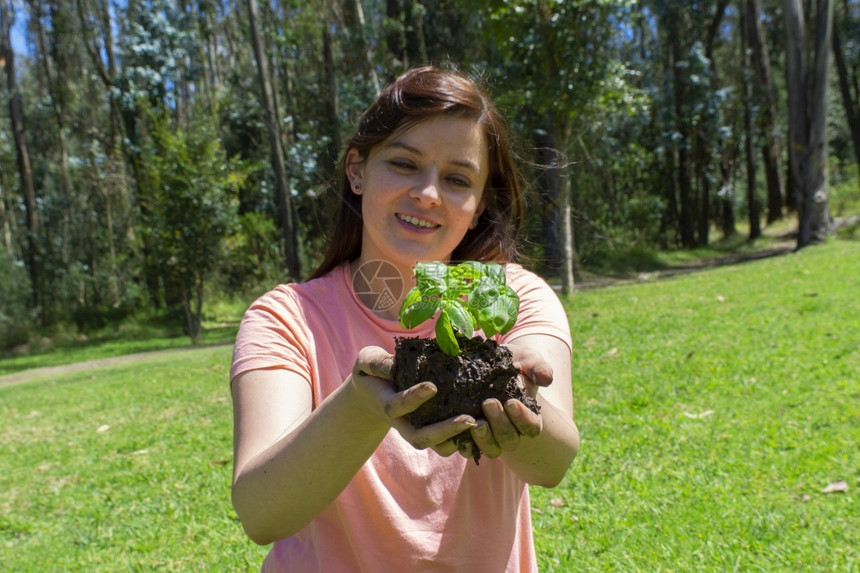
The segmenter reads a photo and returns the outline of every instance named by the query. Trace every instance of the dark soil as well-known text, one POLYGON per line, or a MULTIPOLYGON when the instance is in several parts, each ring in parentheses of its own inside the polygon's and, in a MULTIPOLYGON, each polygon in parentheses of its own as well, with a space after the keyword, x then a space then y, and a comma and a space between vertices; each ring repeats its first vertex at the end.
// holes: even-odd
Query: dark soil
MULTIPOLYGON (((541 410, 535 399, 527 396, 516 380, 520 372, 513 364, 511 352, 494 341, 475 336, 471 339, 457 337, 462 353, 458 356, 450 356, 442 352, 434 339, 399 337, 395 339, 395 385, 399 392, 426 380, 437 385, 437 394, 407 417, 410 423, 417 428, 464 414, 483 420, 482 402, 490 398, 497 398, 502 404, 512 398, 522 401, 528 408, 537 413, 541 410)), ((468 430, 453 438, 458 446, 470 442, 476 465, 482 455, 468 430)))

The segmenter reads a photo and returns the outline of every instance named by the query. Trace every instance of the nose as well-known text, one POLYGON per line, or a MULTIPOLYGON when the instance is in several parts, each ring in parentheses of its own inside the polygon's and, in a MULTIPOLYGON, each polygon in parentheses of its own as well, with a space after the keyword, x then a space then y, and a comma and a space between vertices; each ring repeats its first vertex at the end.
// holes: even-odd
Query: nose
POLYGON ((424 177, 417 181, 410 191, 410 196, 417 201, 432 206, 438 205, 441 201, 441 195, 439 187, 440 183, 438 180, 438 176, 434 170, 428 170, 429 171, 424 177))

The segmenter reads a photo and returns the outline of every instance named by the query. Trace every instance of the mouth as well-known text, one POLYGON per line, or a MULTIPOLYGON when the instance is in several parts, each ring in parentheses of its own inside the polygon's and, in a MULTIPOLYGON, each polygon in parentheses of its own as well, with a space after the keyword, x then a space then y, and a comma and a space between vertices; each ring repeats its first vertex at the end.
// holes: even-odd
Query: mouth
POLYGON ((437 228, 441 226, 432 222, 412 216, 400 213, 396 213, 396 217, 400 220, 410 224, 416 227, 422 228, 431 229, 437 228))

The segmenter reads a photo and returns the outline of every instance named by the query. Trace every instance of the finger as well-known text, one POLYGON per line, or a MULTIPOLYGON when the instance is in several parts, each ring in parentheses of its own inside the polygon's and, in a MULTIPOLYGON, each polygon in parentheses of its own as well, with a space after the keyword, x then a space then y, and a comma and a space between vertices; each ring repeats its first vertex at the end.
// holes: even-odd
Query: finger
POLYGON ((542 417, 538 414, 532 411, 520 401, 512 398, 505 403, 504 409, 509 419, 520 434, 527 437, 533 438, 538 436, 542 430, 542 417))
POLYGON ((482 409, 492 432, 495 441, 500 449, 504 451, 511 451, 518 447, 520 439, 520 433, 509 418, 501 403, 495 399, 487 399, 482 404, 482 409))
POLYGON ((431 448, 438 454, 443 457, 449 457, 454 454, 458 452, 458 446, 452 440, 448 440, 431 448))
MULTIPOLYGON (((458 434, 475 427, 476 421, 470 416, 463 415, 427 425, 419 429, 414 428, 405 418, 398 418, 392 424, 410 444, 417 449, 434 448, 449 440, 458 434)), ((454 452, 458 451, 455 445, 454 452)))
POLYGON ((483 454, 490 458, 495 458, 501 455, 502 449, 496 441, 489 424, 486 420, 478 420, 476 427, 471 430, 472 437, 478 447, 483 454))
POLYGON ((464 440, 459 443, 458 448, 460 455, 467 459, 473 459, 473 442, 468 440, 464 440))
POLYGON ((436 386, 429 382, 422 382, 403 391, 395 394, 390 399, 385 405, 385 413, 392 418, 399 418, 412 412, 436 394, 437 390, 436 386))
POLYGON ((353 369, 353 375, 366 375, 373 376, 385 379, 393 379, 394 365, 394 356, 383 349, 375 346, 370 346, 361 349, 358 354, 353 369))
POLYGON ((551 366, 543 357, 540 353, 528 347, 512 345, 510 348, 513 355, 513 365, 518 368, 527 379, 538 386, 547 386, 551 384, 553 380, 553 370, 551 366))

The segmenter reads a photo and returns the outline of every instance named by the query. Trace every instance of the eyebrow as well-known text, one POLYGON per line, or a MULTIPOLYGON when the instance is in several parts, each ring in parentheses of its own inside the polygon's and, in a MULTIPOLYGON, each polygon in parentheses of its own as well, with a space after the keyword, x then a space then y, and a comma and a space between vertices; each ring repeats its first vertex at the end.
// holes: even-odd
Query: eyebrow
MULTIPOLYGON (((419 156, 425 155, 418 149, 405 143, 398 141, 394 141, 385 146, 389 148, 400 148, 419 156)), ((455 159, 450 161, 450 163, 466 168, 476 173, 480 173, 480 169, 476 163, 466 159, 455 159)))

